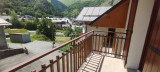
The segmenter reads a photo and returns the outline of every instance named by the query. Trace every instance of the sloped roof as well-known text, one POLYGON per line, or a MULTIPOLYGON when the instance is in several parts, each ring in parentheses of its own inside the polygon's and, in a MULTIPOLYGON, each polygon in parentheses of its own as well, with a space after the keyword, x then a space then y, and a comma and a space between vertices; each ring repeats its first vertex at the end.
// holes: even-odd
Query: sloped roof
POLYGON ((12 25, 12 24, 8 22, 3 19, 0 18, 0 26, 3 26, 12 25))
POLYGON ((112 7, 110 6, 106 7, 84 7, 80 13, 77 17, 76 20, 79 21, 93 21, 94 20, 105 12, 112 7))

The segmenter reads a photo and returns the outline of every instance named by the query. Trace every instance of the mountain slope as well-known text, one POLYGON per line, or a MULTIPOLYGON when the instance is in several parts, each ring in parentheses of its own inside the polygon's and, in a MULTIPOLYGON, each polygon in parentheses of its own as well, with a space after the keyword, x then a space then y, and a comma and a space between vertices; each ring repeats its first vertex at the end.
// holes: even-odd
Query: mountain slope
POLYGON ((67 6, 69 6, 79 1, 81 2, 90 1, 96 1, 94 0, 58 0, 67 6))
POLYGON ((61 12, 65 10, 67 7, 67 6, 60 2, 56 0, 47 0, 52 3, 52 4, 55 9, 56 10, 61 12))

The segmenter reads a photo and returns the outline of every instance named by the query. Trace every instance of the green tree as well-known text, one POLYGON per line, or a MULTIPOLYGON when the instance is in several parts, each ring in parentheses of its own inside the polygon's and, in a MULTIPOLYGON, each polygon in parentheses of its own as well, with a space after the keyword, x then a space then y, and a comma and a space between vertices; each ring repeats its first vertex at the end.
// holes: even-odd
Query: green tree
POLYGON ((73 30, 72 31, 71 27, 67 27, 65 30, 64 35, 68 37, 69 36, 72 34, 73 30))
POLYGON ((75 28, 75 30, 73 34, 76 38, 77 37, 81 34, 79 33, 82 33, 82 28, 75 28))
POLYGON ((14 12, 16 11, 11 11, 11 18, 10 23, 12 24, 11 28, 22 28, 20 21, 19 21, 16 13, 14 12))
POLYGON ((42 18, 42 20, 38 23, 37 28, 37 34, 43 34, 47 37, 54 41, 55 41, 55 35, 56 29, 55 28, 55 24, 48 20, 44 18, 42 18))

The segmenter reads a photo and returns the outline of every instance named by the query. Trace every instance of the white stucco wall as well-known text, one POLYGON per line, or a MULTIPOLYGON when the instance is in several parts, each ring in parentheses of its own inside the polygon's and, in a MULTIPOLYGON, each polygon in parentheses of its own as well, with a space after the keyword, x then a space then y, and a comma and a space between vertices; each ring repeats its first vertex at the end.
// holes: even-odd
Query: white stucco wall
POLYGON ((134 25, 133 32, 130 45, 128 57, 127 64, 127 68, 138 69, 138 68, 140 61, 143 48, 145 40, 148 27, 149 24, 152 11, 154 2, 154 0, 139 0, 139 1, 136 14, 134 25))

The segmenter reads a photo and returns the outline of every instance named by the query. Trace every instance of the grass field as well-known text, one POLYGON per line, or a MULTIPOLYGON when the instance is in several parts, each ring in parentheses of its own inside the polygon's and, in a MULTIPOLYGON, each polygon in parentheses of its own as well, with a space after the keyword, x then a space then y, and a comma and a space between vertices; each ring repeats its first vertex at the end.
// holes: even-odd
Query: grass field
POLYGON ((58 36, 56 36, 56 38, 55 42, 60 43, 64 43, 70 40, 70 37, 58 36))
POLYGON ((26 29, 5 29, 5 31, 4 29, 5 33, 28 33, 28 30, 26 29))

